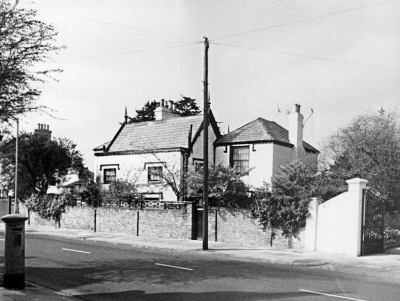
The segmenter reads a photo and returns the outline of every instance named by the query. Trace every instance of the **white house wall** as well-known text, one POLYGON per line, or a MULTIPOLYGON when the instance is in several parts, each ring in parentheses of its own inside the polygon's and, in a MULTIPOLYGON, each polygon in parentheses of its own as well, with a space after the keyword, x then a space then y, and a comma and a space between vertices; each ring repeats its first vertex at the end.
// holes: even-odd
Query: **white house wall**
MULTIPOLYGON (((249 146, 249 166, 251 169, 249 176, 243 178, 244 181, 254 187, 261 187, 264 182, 270 183, 273 172, 273 153, 274 151, 272 143, 266 143, 262 144, 254 144, 254 149, 252 144, 239 144, 234 146, 249 146)), ((228 166, 230 165, 230 155, 231 147, 220 146, 215 148, 215 163, 218 164, 222 163, 223 165, 228 166)))
MULTIPOLYGON (((156 192, 154 193, 162 192, 163 194, 164 201, 177 201, 176 196, 170 187, 163 187, 163 185, 157 184, 148 185, 148 177, 147 168, 149 165, 154 166, 162 166, 162 162, 166 162, 168 168, 179 174, 181 170, 181 160, 182 156, 181 153, 176 151, 177 152, 163 152, 151 154, 139 154, 121 155, 101 156, 97 157, 96 163, 97 163, 95 174, 95 177, 100 176, 101 182, 102 184, 104 181, 104 168, 116 168, 116 178, 135 182, 140 188, 140 192, 156 192), (101 171, 100 169, 101 165, 105 165, 101 171)), ((103 188, 108 188, 109 185, 103 184, 103 188)))
POLYGON ((215 163, 216 165, 221 164, 225 166, 229 166, 230 162, 229 161, 230 155, 229 157, 230 147, 228 146, 220 146, 215 148, 215 155, 214 153, 215 159, 215 163), (225 152, 226 149, 226 154, 225 152))
POLYGON ((271 182, 271 178, 273 174, 273 143, 267 143, 265 144, 255 144, 253 152, 253 145, 250 145, 249 167, 254 169, 249 172, 248 183, 255 187, 261 187, 264 182, 269 183, 271 182))

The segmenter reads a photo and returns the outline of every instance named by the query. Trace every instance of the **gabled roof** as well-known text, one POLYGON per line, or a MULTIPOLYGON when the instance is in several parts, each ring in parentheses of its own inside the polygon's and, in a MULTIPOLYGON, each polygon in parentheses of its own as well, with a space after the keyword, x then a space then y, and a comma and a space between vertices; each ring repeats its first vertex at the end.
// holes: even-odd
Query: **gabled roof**
POLYGON ((192 134, 199 130, 202 125, 203 115, 195 115, 197 116, 178 117, 165 119, 157 121, 150 121, 133 123, 123 124, 115 136, 112 141, 105 143, 94 149, 96 151, 102 150, 104 144, 108 153, 138 151, 146 151, 184 148, 189 149, 189 134, 192 125, 192 134))
MULTIPOLYGON (((276 123, 275 122, 266 120, 262 118, 257 118, 257 119, 223 136, 216 141, 215 144, 217 146, 227 145, 243 143, 268 142, 272 142, 289 146, 293 146, 289 140, 289 134, 287 130, 276 123)), ((315 152, 320 152, 313 147, 309 144, 303 141, 303 145, 306 151, 315 152)))

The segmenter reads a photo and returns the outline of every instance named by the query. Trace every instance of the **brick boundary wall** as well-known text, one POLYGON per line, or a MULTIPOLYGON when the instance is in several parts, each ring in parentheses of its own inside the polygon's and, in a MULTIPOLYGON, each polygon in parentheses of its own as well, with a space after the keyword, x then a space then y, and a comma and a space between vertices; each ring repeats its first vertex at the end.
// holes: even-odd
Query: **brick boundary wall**
MULTIPOLYGON (((183 239, 191 239, 192 220, 191 211, 191 205, 189 204, 186 209, 170 209, 168 210, 156 209, 135 210, 119 208, 97 208, 96 213, 96 228, 97 232, 113 233, 123 233, 137 235, 137 214, 139 211, 139 235, 151 237, 183 239)), ((232 213, 226 210, 221 210, 217 215, 217 241, 252 246, 270 246, 270 230, 264 231, 257 221, 251 218, 249 210, 241 210, 236 213, 232 213)), ((94 208, 77 206, 67 208, 67 211, 62 215, 60 224, 62 228, 76 229, 94 231, 94 208)), ((30 216, 30 224, 35 225, 56 226, 55 221, 43 219, 35 213, 31 211, 30 216)), ((209 242, 215 241, 215 210, 210 210, 209 217, 209 242)), ((279 231, 273 242, 273 248, 278 249, 289 248, 288 240, 281 236, 279 231)), ((299 238, 292 238, 292 248, 297 249, 304 249, 304 228, 300 233, 299 238)), ((28 216, 26 207, 22 205, 19 212, 28 216)))
MULTIPOLYGON (((270 240, 271 230, 264 231, 257 221, 250 216, 250 210, 241 210, 235 213, 225 210, 220 210, 217 216, 217 241, 222 242, 233 243, 252 246, 270 246, 270 240)), ((288 240, 282 236, 280 231, 276 231, 276 235, 273 241, 272 248, 279 249, 288 248, 289 244, 288 240)), ((209 241, 215 241, 215 210, 211 210, 209 216, 209 241)), ((302 229, 297 238, 292 237, 292 249, 304 249, 304 229, 302 229)))

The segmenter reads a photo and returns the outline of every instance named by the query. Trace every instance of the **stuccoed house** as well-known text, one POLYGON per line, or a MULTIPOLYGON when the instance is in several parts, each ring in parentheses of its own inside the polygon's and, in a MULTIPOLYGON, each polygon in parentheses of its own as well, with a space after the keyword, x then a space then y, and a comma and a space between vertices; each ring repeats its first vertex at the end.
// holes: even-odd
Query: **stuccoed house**
POLYGON ((259 118, 217 139, 215 143, 215 163, 233 167, 239 171, 245 171, 251 169, 248 176, 244 177, 245 181, 254 187, 258 187, 262 186, 264 182, 271 183, 271 179, 281 171, 280 167, 286 165, 295 160, 300 160, 315 167, 316 169, 319 151, 315 148, 303 140, 303 128, 304 118, 300 111, 300 105, 295 104, 292 112, 289 113, 289 131, 278 124, 274 122, 259 118))
MULTIPOLYGON (((202 136, 203 126, 203 115, 188 116, 182 117, 176 109, 173 101, 166 102, 161 99, 160 106, 155 111, 155 121, 128 122, 128 117, 125 111, 125 120, 111 141, 105 143, 94 149, 95 163, 95 179, 100 178, 103 188, 108 189, 111 183, 117 179, 132 181, 136 183, 140 192, 145 200, 157 202, 172 202, 183 201, 182 196, 179 200, 171 186, 167 185, 160 175, 162 173, 172 176, 176 181, 177 185, 181 185, 182 177, 185 171, 192 171, 203 164, 203 140, 202 136)), ((209 145, 210 158, 213 153, 213 142, 221 136, 216 122, 210 110, 209 145)))

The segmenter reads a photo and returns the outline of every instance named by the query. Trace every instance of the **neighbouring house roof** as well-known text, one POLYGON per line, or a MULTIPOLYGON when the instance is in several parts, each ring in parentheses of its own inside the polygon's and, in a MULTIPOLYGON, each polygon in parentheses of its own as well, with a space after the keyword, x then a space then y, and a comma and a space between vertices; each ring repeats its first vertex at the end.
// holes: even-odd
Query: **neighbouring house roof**
MULTIPOLYGON (((123 124, 115 136, 112 140, 97 147, 93 150, 96 152, 103 150, 104 145, 108 153, 138 151, 147 151, 163 149, 169 149, 190 148, 189 137, 192 125, 191 140, 191 144, 196 133, 201 129, 203 120, 203 115, 197 115, 195 116, 191 116, 170 118, 157 121, 136 122, 123 124)), ((214 119, 212 116, 212 126, 215 132, 216 123, 214 119)), ((220 136, 218 128, 217 129, 217 136, 220 136)))
POLYGON ((109 142, 104 143, 93 149, 95 151, 102 151, 104 146, 106 148, 107 148, 111 141, 107 141, 109 142))
MULTIPOLYGON (((286 129, 279 125, 275 122, 266 120, 262 118, 257 118, 257 119, 219 138, 215 143, 216 146, 220 146, 227 145, 244 143, 271 142, 289 146, 293 146, 289 140, 289 133, 286 129)), ((313 152, 319 152, 318 150, 309 144, 303 141, 303 145, 306 151, 313 152)))

